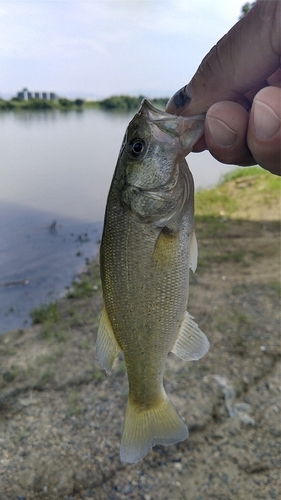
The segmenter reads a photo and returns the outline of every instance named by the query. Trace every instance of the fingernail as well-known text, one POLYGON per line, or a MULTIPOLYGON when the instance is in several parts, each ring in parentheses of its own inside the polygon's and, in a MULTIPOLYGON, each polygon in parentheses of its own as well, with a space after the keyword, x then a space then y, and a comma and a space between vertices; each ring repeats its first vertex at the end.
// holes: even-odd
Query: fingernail
POLYGON ((180 108, 187 107, 191 100, 191 98, 185 93, 186 87, 184 87, 178 91, 174 95, 169 101, 166 107, 166 111, 177 114, 179 112, 180 108))
POLYGON ((220 147, 227 148, 233 145, 237 137, 237 133, 228 126, 222 121, 216 118, 208 117, 208 128, 213 140, 217 143, 220 147))
POLYGON ((186 93, 185 91, 185 87, 184 87, 178 91, 174 96, 173 99, 173 103, 174 103, 176 107, 181 107, 185 106, 189 103, 191 99, 190 98, 186 93))
POLYGON ((256 99, 254 102, 253 107, 254 127, 256 132, 259 137, 266 140, 272 138, 276 134, 280 127, 280 120, 278 116, 272 108, 268 105, 256 99))

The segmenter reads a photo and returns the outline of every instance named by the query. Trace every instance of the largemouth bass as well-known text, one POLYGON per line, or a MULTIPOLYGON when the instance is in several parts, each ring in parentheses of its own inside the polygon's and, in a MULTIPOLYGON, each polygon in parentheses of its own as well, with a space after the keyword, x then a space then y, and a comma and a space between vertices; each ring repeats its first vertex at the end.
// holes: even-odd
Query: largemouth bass
POLYGON ((157 444, 169 445, 184 440, 188 435, 188 429, 168 397, 163 386, 163 376, 166 357, 170 350, 184 360, 199 360, 209 349, 209 341, 186 310, 188 298, 189 268, 195 271, 197 259, 197 247, 194 229, 194 188, 192 175, 185 160, 186 156, 203 133, 204 116, 188 118, 178 117, 156 109, 145 99, 139 111, 129 124, 120 152, 108 197, 100 253, 100 263, 104 302, 97 338, 97 357, 106 371, 110 371, 118 352, 123 351, 128 375, 129 393, 120 451, 121 461, 133 463, 141 459, 157 444))

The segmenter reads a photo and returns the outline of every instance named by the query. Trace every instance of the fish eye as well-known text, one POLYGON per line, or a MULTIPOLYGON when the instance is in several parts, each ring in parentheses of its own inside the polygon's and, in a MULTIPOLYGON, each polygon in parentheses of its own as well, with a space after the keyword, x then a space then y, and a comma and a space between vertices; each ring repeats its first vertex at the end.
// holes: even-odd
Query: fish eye
POLYGON ((129 154, 134 158, 138 158, 144 152, 145 148, 145 144, 143 140, 139 138, 135 138, 137 139, 133 139, 129 144, 129 154))

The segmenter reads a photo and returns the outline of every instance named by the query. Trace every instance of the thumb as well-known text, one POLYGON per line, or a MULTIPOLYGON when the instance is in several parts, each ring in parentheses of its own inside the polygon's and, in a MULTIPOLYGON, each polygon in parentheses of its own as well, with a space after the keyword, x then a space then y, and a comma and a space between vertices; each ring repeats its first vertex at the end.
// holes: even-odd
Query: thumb
POLYGON ((280 63, 281 45, 280 37, 281 21, 281 0, 259 0, 246 16, 241 19, 211 50, 202 61, 190 83, 176 93, 170 100, 166 108, 167 112, 188 116, 206 112, 213 103, 220 101, 234 101, 240 103, 248 110, 249 104, 244 94, 254 89, 258 90, 266 85, 266 79, 278 69, 280 63))

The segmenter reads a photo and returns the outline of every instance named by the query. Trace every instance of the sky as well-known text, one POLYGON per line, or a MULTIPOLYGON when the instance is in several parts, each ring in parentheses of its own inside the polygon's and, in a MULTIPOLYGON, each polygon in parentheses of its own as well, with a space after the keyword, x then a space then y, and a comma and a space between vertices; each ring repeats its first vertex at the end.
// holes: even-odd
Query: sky
POLYGON ((61 96, 101 98, 118 94, 145 95, 149 97, 170 96, 190 80, 204 56, 211 48, 238 20, 244 0, 11 0, 0 0, 0 97, 9 98, 26 86, 32 91, 54 91, 61 96))

